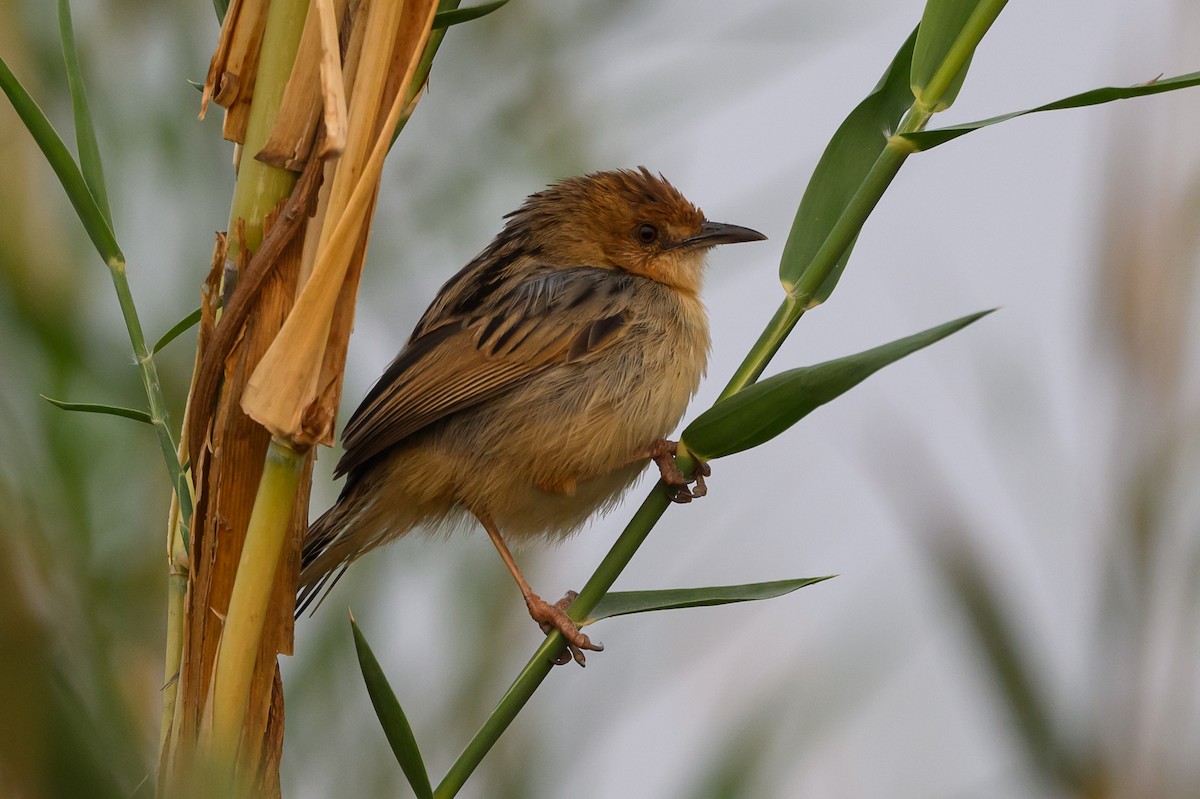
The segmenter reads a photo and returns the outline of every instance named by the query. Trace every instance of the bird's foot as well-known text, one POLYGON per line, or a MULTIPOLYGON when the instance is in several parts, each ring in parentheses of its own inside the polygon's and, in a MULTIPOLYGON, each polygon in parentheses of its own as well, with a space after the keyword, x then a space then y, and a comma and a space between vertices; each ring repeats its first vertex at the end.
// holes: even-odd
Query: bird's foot
POLYGON ((546 634, 558 629, 566 641, 567 648, 558 659, 554 661, 555 665, 564 665, 573 659, 583 668, 586 664, 583 650, 603 651, 603 644, 591 642, 588 636, 581 631, 577 623, 568 616, 566 611, 578 596, 575 591, 568 591, 564 597, 552 605, 533 593, 526 596, 527 607, 531 616, 546 634))
POLYGON ((661 439, 652 444, 647 453, 659 468, 661 478, 668 487, 670 497, 673 502, 684 504, 688 503, 707 494, 705 478, 711 475, 711 469, 707 463, 697 459, 693 477, 687 478, 679 468, 675 460, 678 442, 661 439))

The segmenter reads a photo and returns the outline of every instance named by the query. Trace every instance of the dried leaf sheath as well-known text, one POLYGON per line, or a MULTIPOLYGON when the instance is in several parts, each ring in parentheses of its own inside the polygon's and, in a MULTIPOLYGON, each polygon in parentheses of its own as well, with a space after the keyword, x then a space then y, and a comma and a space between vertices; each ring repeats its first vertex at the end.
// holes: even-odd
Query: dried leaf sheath
POLYGON ((362 252, 384 159, 397 122, 407 105, 407 91, 428 38, 436 3, 428 1, 405 3, 402 16, 389 4, 372 5, 351 99, 350 133, 344 155, 339 159, 321 231, 313 273, 301 292, 294 311, 247 387, 242 408, 274 433, 296 444, 332 443, 332 427, 341 363, 329 366, 327 353, 341 360, 354 316, 342 304, 352 300, 357 291, 358 257, 362 252), (392 91, 387 118, 380 120, 379 92, 392 91), (407 62, 401 78, 394 77, 395 65, 407 62), (408 51, 405 59, 389 46, 392 42, 408 51), (332 394, 326 390, 326 384, 336 386, 332 394))
POLYGON ((209 69, 202 98, 200 117, 204 117, 210 99, 227 109, 222 135, 228 140, 240 143, 244 141, 249 109, 257 73, 258 60, 266 19, 267 0, 233 0, 225 16, 217 46, 209 69))
MULTIPOLYGON (((253 368, 274 337, 294 300, 300 243, 298 237, 280 254, 279 267, 266 277, 255 308, 235 346, 223 363, 223 387, 213 423, 213 447, 203 450, 195 465, 198 493, 197 520, 194 530, 191 582, 187 603, 188 626, 180 677, 180 730, 193 735, 200 728, 202 710, 207 700, 213 665, 242 545, 270 435, 242 413, 236 401, 253 368)), ((288 547, 281 563, 256 669, 262 676, 254 681, 242 750, 253 755, 246 765, 263 777, 274 779, 262 763, 277 757, 282 738, 268 739, 268 727, 282 731, 282 723, 269 717, 276 653, 291 653, 291 615, 298 564, 299 539, 307 525, 307 498, 311 469, 310 456, 291 523, 292 546, 288 547), (263 741, 271 739, 273 748, 266 751, 263 741)), ((213 299, 206 303, 202 331, 212 330, 213 299)), ((213 335, 203 334, 211 340, 222 326, 217 325, 213 335)))
POLYGON ((204 95, 227 107, 226 134, 248 148, 240 169, 304 168, 289 200, 276 193, 249 213, 235 201, 235 285, 222 282, 228 257, 223 236, 210 278, 184 444, 193 464, 197 506, 177 710, 163 758, 166 794, 185 787, 212 708, 214 664, 246 677, 251 692, 245 704, 218 679, 218 708, 245 707, 244 726, 223 724, 235 734, 219 736, 224 743, 241 735, 237 783, 265 795, 277 795, 283 722, 276 654, 290 653, 300 537, 306 527, 311 454, 305 457, 301 482, 288 519, 273 529, 286 531, 278 573, 256 583, 269 589, 262 639, 232 631, 250 614, 229 610, 235 581, 242 591, 241 557, 272 433, 281 433, 302 452, 310 443, 331 441, 354 305, 384 158, 399 116, 412 109, 413 77, 427 42, 436 4, 429 0, 390 3, 355 0, 283 0, 237 0, 227 16, 204 95), (296 413, 292 428, 265 428, 241 411, 248 384, 262 372, 267 394, 282 393, 296 413), (259 368, 267 352, 292 361, 305 376, 299 393, 259 368), (293 21, 289 46, 302 52, 289 60, 281 47, 258 53, 273 42, 276 9, 293 21), (314 328, 318 333, 300 353, 279 336, 292 315, 291 329, 314 328), (253 103, 255 85, 282 106, 270 115, 253 103), (259 236, 248 236, 265 209, 274 207, 259 236), (223 634, 227 651, 239 651, 238 666, 219 652, 223 634), (217 299, 223 289, 227 295, 218 320, 217 299), (296 315, 292 305, 316 304, 296 315))
POLYGON ((304 169, 317 138, 318 123, 324 120, 325 136, 318 155, 323 159, 339 155, 344 150, 346 135, 346 96, 337 24, 338 20, 349 21, 347 6, 358 6, 357 0, 351 5, 348 0, 322 0, 310 10, 325 10, 325 14, 310 13, 306 20, 294 68, 286 86, 279 114, 267 142, 256 158, 268 164, 297 171, 304 169), (324 20, 327 16, 331 28, 327 28, 324 20))

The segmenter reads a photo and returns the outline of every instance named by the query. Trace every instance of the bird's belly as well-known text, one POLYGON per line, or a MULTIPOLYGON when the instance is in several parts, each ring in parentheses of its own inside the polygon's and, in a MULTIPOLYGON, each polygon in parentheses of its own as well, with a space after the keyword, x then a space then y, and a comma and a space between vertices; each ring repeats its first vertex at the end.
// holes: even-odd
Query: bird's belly
POLYGON ((508 538, 561 537, 578 529, 595 511, 611 509, 647 464, 647 447, 674 430, 699 382, 704 367, 703 350, 696 357, 673 358, 664 350, 658 358, 644 350, 613 353, 612 361, 555 368, 480 413, 463 418, 457 441, 471 441, 478 465, 472 473, 476 484, 464 486, 462 504, 489 514, 508 538))

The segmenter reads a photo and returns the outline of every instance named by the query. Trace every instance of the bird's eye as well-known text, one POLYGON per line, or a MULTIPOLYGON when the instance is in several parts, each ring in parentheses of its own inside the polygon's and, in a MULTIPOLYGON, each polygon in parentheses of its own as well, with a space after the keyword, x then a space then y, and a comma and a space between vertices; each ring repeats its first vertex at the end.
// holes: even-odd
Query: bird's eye
POLYGON ((652 224, 644 223, 637 228, 636 235, 640 242, 644 244, 651 244, 658 240, 659 234, 657 227, 652 224))

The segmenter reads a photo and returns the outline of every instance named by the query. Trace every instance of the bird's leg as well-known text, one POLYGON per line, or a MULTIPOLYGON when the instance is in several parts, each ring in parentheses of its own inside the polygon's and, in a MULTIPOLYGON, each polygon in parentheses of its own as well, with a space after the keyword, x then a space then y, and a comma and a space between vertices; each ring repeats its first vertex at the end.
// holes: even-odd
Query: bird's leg
POLYGON ((585 666, 585 657, 582 650, 603 651, 603 645, 591 642, 589 638, 565 612, 577 596, 573 590, 552 606, 533 592, 516 563, 493 520, 485 514, 475 513, 485 529, 503 561, 515 580, 524 598, 531 617, 536 621, 546 634, 556 629, 562 634, 567 644, 567 649, 555 663, 559 665, 566 664, 572 657, 581 666, 585 666))
POLYGON ((689 503, 692 499, 706 496, 707 492, 705 478, 711 475, 711 469, 707 463, 697 458, 693 477, 689 478, 683 475, 675 460, 678 442, 660 439, 651 444, 643 456, 651 458, 659 468, 661 479, 669 486, 676 489, 669 494, 673 502, 684 504, 689 503), (688 487, 691 482, 695 483, 694 487, 688 487))

